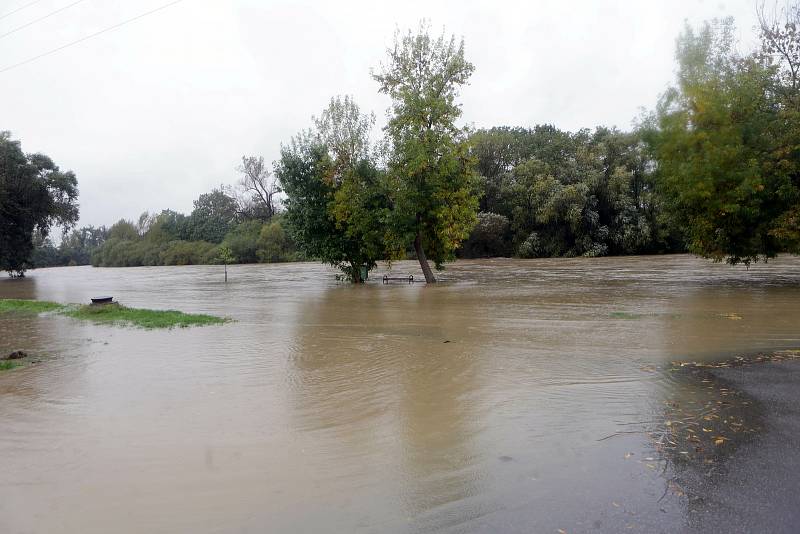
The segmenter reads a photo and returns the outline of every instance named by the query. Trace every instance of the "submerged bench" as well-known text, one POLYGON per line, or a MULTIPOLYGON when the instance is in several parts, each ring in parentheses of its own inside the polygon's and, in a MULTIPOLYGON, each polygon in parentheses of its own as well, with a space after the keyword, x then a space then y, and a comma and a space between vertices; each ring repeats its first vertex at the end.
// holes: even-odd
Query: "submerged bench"
POLYGON ((414 282, 414 278, 412 274, 406 277, 391 277, 387 275, 384 275, 382 279, 384 284, 388 284, 391 281, 402 281, 406 282, 410 284, 414 282))

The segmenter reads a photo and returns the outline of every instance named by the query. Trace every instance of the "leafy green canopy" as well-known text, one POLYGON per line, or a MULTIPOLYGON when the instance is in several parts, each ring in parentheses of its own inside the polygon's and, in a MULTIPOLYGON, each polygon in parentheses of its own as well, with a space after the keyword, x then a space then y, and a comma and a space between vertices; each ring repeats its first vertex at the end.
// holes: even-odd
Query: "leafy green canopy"
POLYGON ((540 125, 530 129, 502 127, 476 131, 471 137, 472 151, 476 158, 485 193, 481 200, 482 215, 461 254, 476 256, 486 255, 472 246, 474 241, 490 229, 485 224, 490 214, 505 217, 511 226, 505 231, 496 223, 492 231, 495 240, 511 240, 494 246, 495 250, 505 249, 521 257, 591 256, 661 252, 680 249, 680 240, 676 237, 655 186, 650 155, 638 132, 628 133, 601 127, 593 131, 585 129, 574 133, 562 131, 550 125, 540 125))
POLYGON ((674 211, 683 223, 691 251, 716 260, 748 264, 784 251, 798 252, 798 204, 800 197, 798 166, 800 159, 800 129, 797 88, 782 75, 779 61, 767 53, 741 57, 735 50, 733 21, 728 19, 711 25, 707 23, 697 31, 688 26, 678 41, 677 53, 678 67, 677 85, 664 93, 652 122, 651 141, 656 149, 659 176, 674 211))
POLYGON ((50 158, 42 154, 23 154, 19 141, 12 141, 9 132, 0 132, 0 268, 16 276, 22 276, 25 270, 30 267, 30 259, 34 246, 34 236, 45 238, 53 225, 59 225, 67 229, 78 220, 77 181, 73 172, 61 172, 50 158))
POLYGON ((393 257, 402 257, 412 242, 428 282, 436 282, 425 258, 429 255, 438 270, 445 261, 453 258, 455 251, 476 223, 479 183, 468 148, 465 131, 454 124, 461 114, 461 108, 456 102, 461 86, 467 83, 474 69, 473 65, 465 59, 463 41, 457 42, 454 37, 432 38, 426 26, 421 24, 419 31, 396 35, 394 47, 388 50, 388 60, 373 77, 379 83, 380 91, 392 97, 392 105, 386 130, 391 144, 387 177, 392 207, 387 246, 393 257))
POLYGON ((381 174, 376 166, 369 142, 369 131, 374 121, 372 117, 362 115, 358 107, 349 97, 332 99, 330 105, 315 122, 315 129, 304 132, 294 137, 289 145, 282 147, 280 160, 276 164, 276 175, 286 196, 286 216, 292 236, 305 254, 337 267, 353 282, 362 282, 361 268, 372 269, 384 255, 383 242, 387 203, 381 184, 381 174))

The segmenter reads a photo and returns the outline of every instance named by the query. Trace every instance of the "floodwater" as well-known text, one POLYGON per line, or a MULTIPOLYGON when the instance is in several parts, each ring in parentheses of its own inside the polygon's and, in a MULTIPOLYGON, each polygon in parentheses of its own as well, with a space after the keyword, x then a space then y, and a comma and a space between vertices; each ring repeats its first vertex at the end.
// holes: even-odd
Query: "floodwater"
MULTIPOLYGON (((0 297, 80 302, 105 293, 130 306, 212 313, 236 320, 221 326, 158 331, 92 325, 57 316, 0 315, 0 354, 23 348, 42 362, 0 374, 0 533, 215 532, 553 532, 680 531, 687 512, 684 500, 665 492, 666 478, 643 457, 652 453, 645 437, 633 433, 602 439, 653 417, 675 392, 675 384, 659 369, 673 360, 713 360, 765 350, 800 347, 800 258, 787 257, 746 269, 684 256, 584 259, 461 261, 449 266, 438 285, 381 284, 382 267, 360 288, 336 282, 333 270, 314 264, 232 266, 225 285, 221 267, 207 266, 100 269, 85 267, 36 270, 26 280, 0 280, 0 297)), ((394 274, 421 276, 415 263, 394 263, 394 274)))

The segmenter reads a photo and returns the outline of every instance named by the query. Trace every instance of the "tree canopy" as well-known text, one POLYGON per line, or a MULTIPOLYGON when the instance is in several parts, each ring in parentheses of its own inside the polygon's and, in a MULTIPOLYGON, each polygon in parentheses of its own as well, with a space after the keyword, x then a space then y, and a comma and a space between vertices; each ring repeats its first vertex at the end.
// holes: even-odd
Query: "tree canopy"
MULTIPOLYGON (((800 159, 800 123, 798 119, 798 91, 791 66, 781 57, 772 55, 773 45, 765 41, 766 53, 743 56, 736 52, 733 21, 727 20, 704 24, 698 31, 688 26, 678 40, 677 52, 678 68, 677 84, 664 94, 651 121, 649 138, 655 148, 659 177, 672 210, 683 224, 690 251, 713 259, 745 264, 772 257, 783 251, 798 252, 798 204, 800 197, 798 166, 800 159)), ((796 32, 787 37, 798 45, 796 32)))
POLYGON ((19 141, 12 140, 9 132, 0 132, 0 268, 15 276, 22 276, 30 265, 30 258, 34 248, 34 238, 45 239, 53 226, 71 227, 78 220, 77 181, 75 173, 61 171, 50 158, 42 154, 24 154, 19 141))
POLYGON ((461 87, 467 83, 474 69, 473 65, 465 59, 464 43, 444 34, 434 38, 425 24, 421 24, 417 31, 396 35, 394 46, 387 51, 388 59, 372 77, 378 82, 380 92, 387 94, 393 101, 386 130, 391 146, 387 172, 388 188, 392 208, 387 247, 394 257, 403 256, 408 245, 412 244, 427 282, 436 282, 427 260, 428 256, 439 270, 445 261, 454 258, 455 251, 475 226, 479 192, 479 183, 467 142, 467 132, 455 124, 461 115, 461 106, 456 102, 461 87))
POLYGON ((292 235, 300 248, 307 256, 317 258, 342 270, 348 279, 357 283, 363 281, 362 270, 374 268, 377 261, 384 258, 384 229, 382 225, 387 207, 386 198, 381 187, 381 174, 375 164, 373 152, 370 148, 369 135, 374 119, 361 113, 357 105, 348 97, 333 98, 328 107, 315 122, 315 128, 301 133, 294 137, 289 145, 282 147, 280 160, 276 163, 276 174, 286 195, 286 215, 292 235))

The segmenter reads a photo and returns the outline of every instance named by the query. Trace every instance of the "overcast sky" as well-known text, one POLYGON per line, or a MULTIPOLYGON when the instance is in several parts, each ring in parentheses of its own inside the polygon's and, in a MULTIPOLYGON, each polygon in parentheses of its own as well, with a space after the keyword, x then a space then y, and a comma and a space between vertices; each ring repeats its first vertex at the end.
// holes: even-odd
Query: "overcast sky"
MULTIPOLYGON (((674 75, 674 42, 686 19, 693 24, 716 17, 735 16, 744 48, 753 44, 754 0, 658 0, 418 1, 357 1, 184 0, 140 19, 54 53, 0 73, 0 130, 10 130, 26 152, 46 152, 64 169, 75 170, 80 186, 81 224, 111 224, 121 217, 136 218, 140 212, 167 209, 190 212, 194 198, 220 184, 237 180, 235 168, 243 154, 261 154, 270 162, 278 157, 280 144, 308 125, 334 94, 351 94, 365 111, 374 111, 381 127, 389 104, 370 77, 370 69, 378 66, 397 28, 415 27, 422 18, 465 39, 467 56, 477 68, 462 97, 464 122, 480 127, 549 123, 570 130, 602 124, 628 128, 643 108, 651 108, 674 75)), ((169 3, 165 0, 41 0, 10 15, 3 16, 35 0, 0 0, 0 70, 14 65, 169 3), (50 16, 18 30, 23 25, 55 12, 50 16)))

